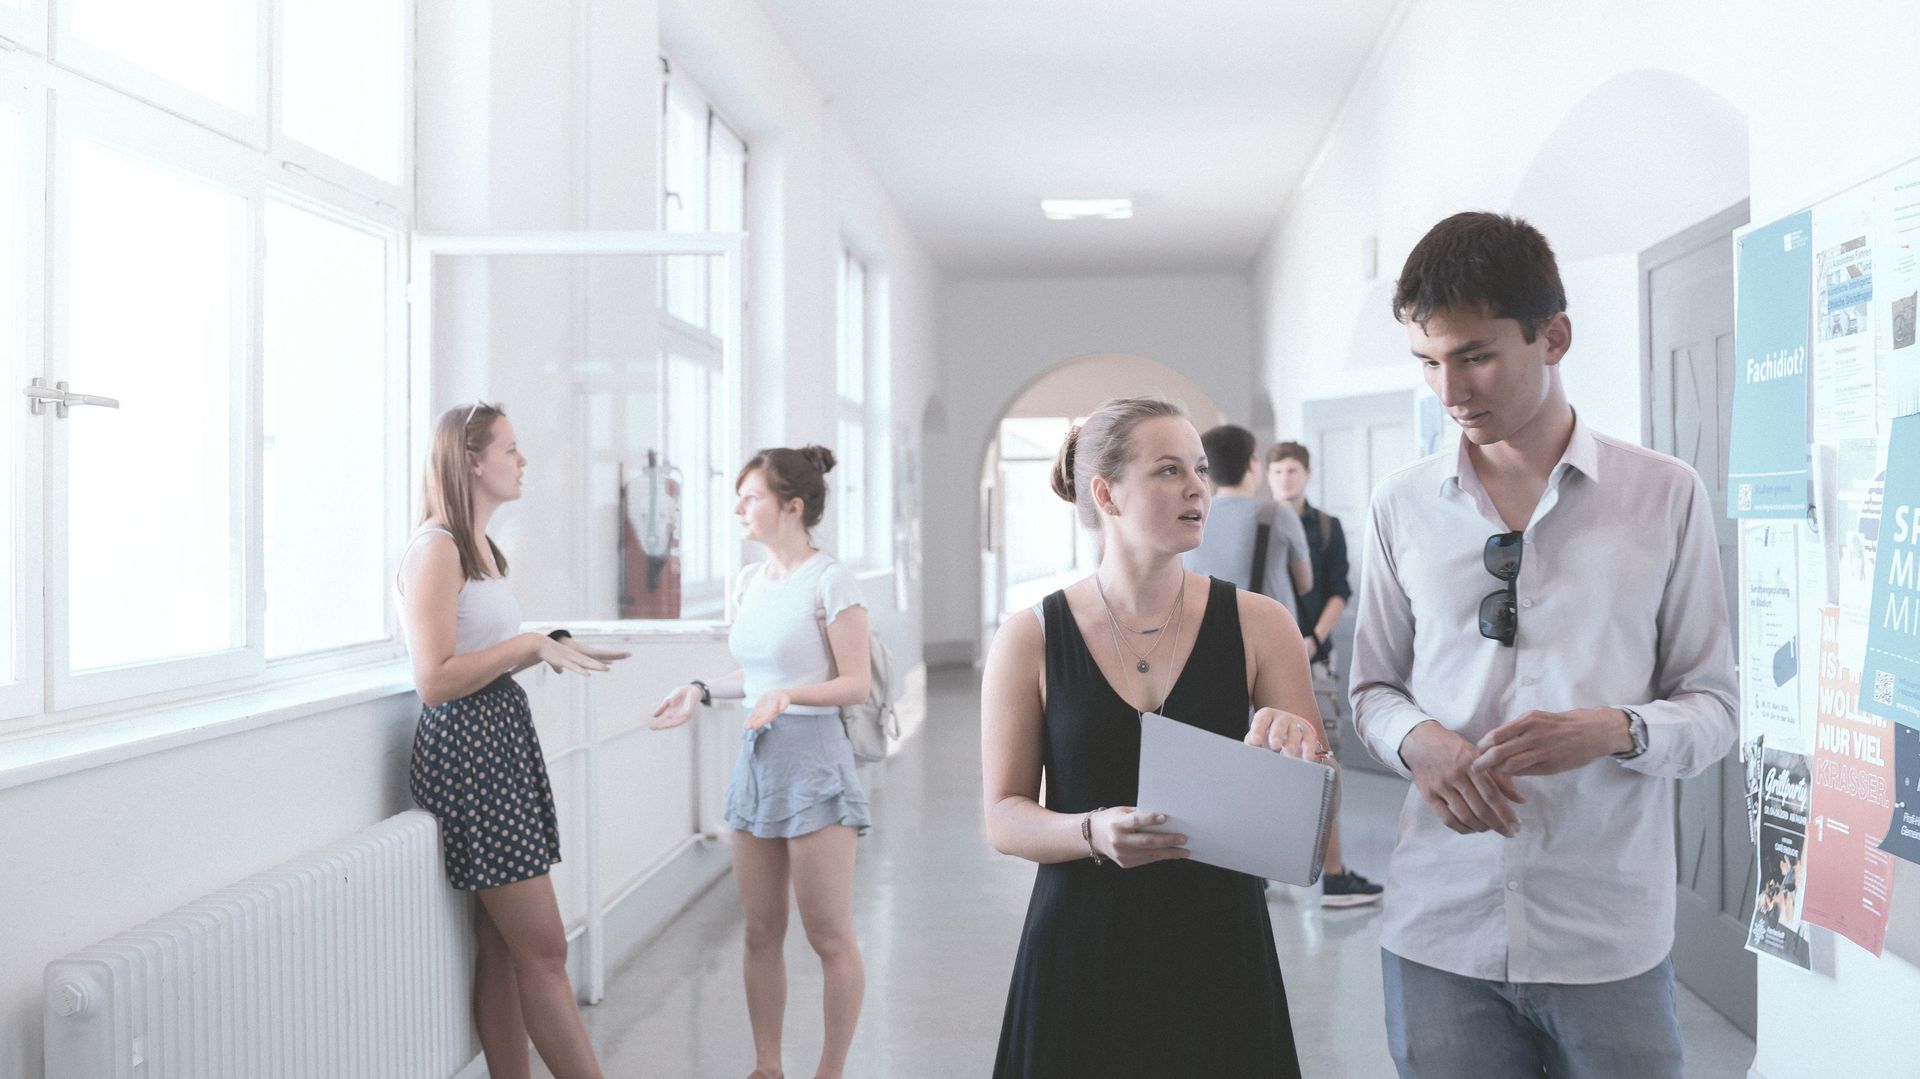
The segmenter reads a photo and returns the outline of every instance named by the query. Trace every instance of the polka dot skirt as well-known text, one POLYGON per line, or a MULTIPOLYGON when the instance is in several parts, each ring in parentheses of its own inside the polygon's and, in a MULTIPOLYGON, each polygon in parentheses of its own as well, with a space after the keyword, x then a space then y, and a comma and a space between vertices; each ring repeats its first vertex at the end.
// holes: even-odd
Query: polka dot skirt
POLYGON ((435 816, 440 824, 446 873, 454 888, 473 890, 495 887, 541 876, 561 859, 556 813, 544 761, 524 690, 510 677, 504 675, 476 693, 423 710, 416 731, 409 774, 414 802, 435 816))

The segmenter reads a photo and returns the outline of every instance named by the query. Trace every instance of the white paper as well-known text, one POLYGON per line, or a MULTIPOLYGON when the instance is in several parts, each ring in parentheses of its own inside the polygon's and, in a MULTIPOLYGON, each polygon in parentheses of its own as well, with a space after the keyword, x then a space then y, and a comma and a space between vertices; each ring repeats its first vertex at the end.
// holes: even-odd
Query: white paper
POLYGON ((1874 309, 1879 343, 1877 364, 1878 434, 1884 444, 1891 418, 1920 411, 1920 342, 1916 333, 1916 314, 1920 299, 1920 163, 1911 163, 1888 174, 1876 183, 1876 207, 1874 309))
POLYGON ((1168 821, 1152 831, 1184 834, 1193 860, 1295 885, 1311 885, 1320 874, 1334 769, 1253 746, 1156 714, 1142 715, 1138 808, 1166 813, 1168 821))
POLYGON ((1811 751, 1811 723, 1802 721, 1797 640, 1800 626, 1798 544, 1799 532, 1806 526, 1800 521, 1749 520, 1740 522, 1740 567, 1744 608, 1741 620, 1740 674, 1745 737, 1764 736, 1767 748, 1800 753, 1811 751))
POLYGON ((1874 228, 1874 203, 1870 189, 1862 188, 1819 204, 1813 211, 1814 295, 1812 392, 1814 400, 1812 441, 1873 437, 1876 431, 1876 379, 1874 315, 1874 251, 1868 242, 1874 228))

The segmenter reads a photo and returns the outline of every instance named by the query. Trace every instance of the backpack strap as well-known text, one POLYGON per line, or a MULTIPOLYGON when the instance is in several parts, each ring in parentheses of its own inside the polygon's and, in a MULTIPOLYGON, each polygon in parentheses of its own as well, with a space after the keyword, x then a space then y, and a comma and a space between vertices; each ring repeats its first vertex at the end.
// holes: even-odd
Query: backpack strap
POLYGON ((1260 512, 1260 518, 1256 528, 1249 588, 1252 592, 1264 594, 1265 575, 1268 550, 1271 536, 1272 524, 1269 510, 1264 505, 1260 512))

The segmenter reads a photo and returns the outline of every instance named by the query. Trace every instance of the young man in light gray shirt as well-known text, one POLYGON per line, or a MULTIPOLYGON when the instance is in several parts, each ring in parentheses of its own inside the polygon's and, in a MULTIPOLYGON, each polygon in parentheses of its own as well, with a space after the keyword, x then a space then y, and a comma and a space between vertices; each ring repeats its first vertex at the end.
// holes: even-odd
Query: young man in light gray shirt
POLYGON ((1586 427, 1568 404, 1558 369, 1573 341, 1564 290, 1546 238, 1522 220, 1474 212, 1442 220, 1415 246, 1398 281, 1393 306, 1430 388, 1463 430, 1457 445, 1387 476, 1374 495, 1364 544, 1351 686, 1356 728, 1376 758, 1413 781, 1391 865, 1381 935, 1388 1042, 1401 1076, 1412 1079, 1539 1077, 1554 1079, 1682 1079, 1671 960, 1676 900, 1675 779, 1699 775, 1735 743, 1737 694, 1716 535, 1716 506, 1688 464, 1586 427))
POLYGON ((1191 571, 1234 583, 1237 588, 1259 592, 1281 602, 1298 620, 1295 590, 1306 591, 1312 586, 1310 554, 1304 528, 1297 515, 1261 495, 1261 477, 1255 465, 1257 443, 1250 431, 1234 425, 1220 425, 1201 435, 1214 493, 1200 546, 1182 556, 1191 571), (1267 531, 1265 550, 1256 583, 1255 554, 1262 525, 1267 531))

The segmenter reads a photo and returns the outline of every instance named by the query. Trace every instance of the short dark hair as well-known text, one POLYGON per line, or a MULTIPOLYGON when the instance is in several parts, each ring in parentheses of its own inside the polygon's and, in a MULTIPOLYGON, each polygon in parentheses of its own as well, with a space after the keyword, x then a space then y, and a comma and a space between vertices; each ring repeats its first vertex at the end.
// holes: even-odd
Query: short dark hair
POLYGON ((1215 427, 1202 434, 1201 439, 1208 459, 1210 474, 1216 485, 1237 486, 1244 481, 1257 447, 1257 441, 1249 430, 1235 425, 1224 424, 1215 427))
POLYGON ((1297 461, 1303 469, 1311 470, 1310 454, 1307 448, 1300 443, 1292 441, 1282 441, 1271 447, 1267 455, 1267 464, 1271 465, 1284 460, 1297 461))
POLYGON ((1516 217, 1484 212, 1461 212, 1439 222, 1417 243, 1406 260, 1391 300, 1395 321, 1425 325, 1435 312, 1484 310, 1490 317, 1518 320, 1527 342, 1531 343, 1548 320, 1566 310, 1567 302, 1554 254, 1545 237, 1529 223, 1516 217))

